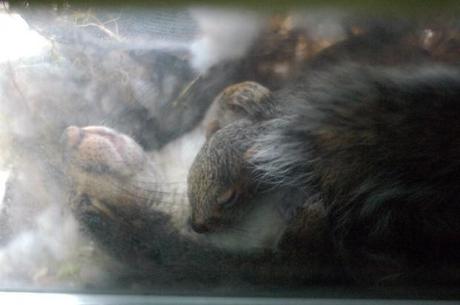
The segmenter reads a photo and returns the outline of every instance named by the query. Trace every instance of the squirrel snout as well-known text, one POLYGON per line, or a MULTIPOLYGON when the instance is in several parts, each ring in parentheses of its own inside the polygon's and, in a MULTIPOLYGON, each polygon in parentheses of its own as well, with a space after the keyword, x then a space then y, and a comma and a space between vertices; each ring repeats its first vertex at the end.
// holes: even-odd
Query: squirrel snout
POLYGON ((194 221, 191 217, 189 220, 190 227, 193 228, 191 229, 197 233, 205 233, 210 231, 210 228, 206 223, 202 222, 194 221))

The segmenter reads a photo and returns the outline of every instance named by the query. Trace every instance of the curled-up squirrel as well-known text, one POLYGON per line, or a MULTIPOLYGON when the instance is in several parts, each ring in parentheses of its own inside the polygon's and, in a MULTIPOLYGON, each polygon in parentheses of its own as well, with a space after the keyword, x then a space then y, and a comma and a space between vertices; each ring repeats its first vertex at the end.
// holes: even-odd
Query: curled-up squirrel
MULTIPOLYGON (((161 169, 162 156, 145 153, 139 145, 129 137, 109 128, 98 126, 79 127, 71 126, 66 129, 63 136, 65 162, 72 192, 70 204, 75 215, 85 232, 104 249, 128 268, 126 275, 154 285, 169 285, 174 283, 174 287, 189 288, 206 283, 207 287, 211 285, 228 285, 245 287, 249 284, 301 285, 312 280, 336 281, 343 279, 343 272, 334 264, 321 265, 314 260, 299 260, 289 252, 274 253, 272 243, 280 234, 268 227, 266 223, 255 218, 246 227, 208 237, 189 230, 187 224, 190 208, 186 198, 173 192, 182 186, 164 178, 161 169), (264 237, 262 225, 269 228, 264 237), (255 234, 248 234, 249 229, 255 234)), ((270 226, 276 226, 283 231, 285 220, 275 218, 270 226)), ((265 203, 254 215, 272 215, 271 209, 264 209, 265 203)))
MULTIPOLYGON (((432 238, 418 248, 411 247, 418 241, 404 243, 404 238, 417 234, 422 240, 431 227, 425 225, 424 219, 412 226, 407 225, 407 232, 391 241, 398 230, 391 222, 403 223, 399 216, 415 219, 424 212, 412 201, 423 196, 414 189, 409 188, 403 211, 397 213, 392 210, 399 198, 398 192, 382 192, 394 183, 404 189, 404 181, 418 165, 425 166, 416 151, 419 145, 417 136, 424 140, 438 138, 438 133, 455 140, 455 135, 443 134, 438 126, 456 127, 451 120, 443 120, 446 113, 455 114, 457 109, 447 102, 456 91, 455 82, 444 85, 444 79, 457 79, 455 70, 427 64, 419 68, 370 68, 347 65, 311 74, 280 90, 271 92, 256 83, 252 83, 227 89, 222 96, 224 101, 232 101, 217 108, 221 113, 207 129, 208 139, 196 159, 189 176, 189 194, 192 213, 192 226, 203 234, 190 233, 185 226, 190 207, 186 201, 168 199, 169 191, 158 172, 158 163, 147 157, 140 147, 125 136, 106 128, 69 128, 66 132, 66 154, 75 191, 71 200, 76 215, 86 230, 112 254, 149 277, 154 282, 164 284, 171 281, 219 283, 250 279, 254 282, 293 283, 301 284, 312 279, 341 279, 341 269, 334 265, 335 254, 340 256, 344 267, 356 278, 384 279, 426 276, 429 269, 435 279, 446 278, 446 264, 428 252, 435 248, 441 254, 454 248, 456 224, 453 220, 459 214, 441 206, 439 213, 446 212, 446 226, 455 228, 448 235, 442 224, 438 226, 439 234, 449 240, 438 247, 432 238), (411 166, 386 166, 378 157, 388 140, 388 151, 408 160, 415 159, 411 166), (419 126, 411 125, 423 121, 433 124, 434 129, 424 129, 421 135, 416 132, 419 126), (311 252, 326 259, 328 264, 320 264, 310 258, 311 252), (368 204, 367 198, 377 199, 378 208, 368 204), (415 99, 421 101, 422 112, 416 112, 415 99), (382 179, 368 186, 364 178, 382 179), (428 97, 441 107, 429 108, 428 97), (407 131, 412 131, 410 139, 400 137, 407 131), (367 220, 366 211, 377 219, 367 220)), ((424 182, 436 189, 430 174, 447 180, 448 169, 441 163, 440 171, 426 172, 428 176, 419 176, 415 184, 422 187, 424 182)), ((431 151, 428 146, 422 152, 440 159, 447 150, 436 147, 431 151)), ((395 156, 388 154, 390 165, 395 156)))
MULTIPOLYGON (((457 272, 460 255, 460 193, 457 186, 460 182, 460 167, 456 159, 459 151, 460 75, 459 70, 427 62, 417 67, 368 67, 346 64, 319 72, 310 72, 309 76, 280 91, 271 92, 268 105, 278 105, 277 114, 272 118, 257 120, 248 113, 212 134, 197 156, 189 175, 189 192, 193 228, 198 232, 212 233, 238 226, 246 220, 258 197, 267 192, 292 194, 298 192, 299 196, 266 198, 264 202, 291 213, 285 228, 287 240, 299 242, 297 250, 302 254, 302 223, 306 223, 312 206, 319 205, 325 212, 326 233, 323 237, 330 238, 348 274, 359 280, 387 281, 445 281, 458 280, 457 272)), ((276 243, 283 245, 283 238, 276 243)))
MULTIPOLYGON (((387 239, 397 230, 393 223, 386 228, 381 220, 363 224, 369 231, 344 233, 343 227, 358 225, 360 212, 355 211, 356 206, 347 203, 341 196, 356 196, 344 186, 360 187, 359 177, 366 172, 366 166, 379 169, 368 176, 378 180, 373 187, 382 191, 415 179, 406 177, 392 180, 391 175, 408 169, 383 164, 381 159, 394 157, 388 152, 401 153, 401 158, 414 159, 413 167, 424 167, 419 154, 436 159, 449 153, 438 146, 415 153, 418 143, 417 139, 451 137, 439 128, 442 124, 447 129, 455 126, 455 121, 440 118, 451 109, 455 113, 455 107, 443 99, 449 95, 453 100, 457 91, 457 71, 438 64, 443 62, 458 64, 458 58, 452 47, 439 49, 438 45, 453 45, 451 38, 435 45, 426 40, 429 35, 439 36, 442 30, 422 30, 403 24, 403 30, 390 29, 383 23, 363 34, 359 34, 325 49, 310 60, 299 77, 284 88, 271 92, 253 83, 249 86, 244 83, 234 85, 227 95, 220 95, 223 113, 209 129, 208 141, 198 154, 189 174, 189 196, 192 209, 192 224, 195 231, 208 234, 230 229, 250 219, 248 211, 255 208, 259 194, 278 194, 278 198, 268 195, 269 202, 287 222, 281 238, 273 242, 279 250, 291 242, 290 252, 307 253, 311 243, 304 243, 312 237, 330 239, 335 245, 335 251, 342 259, 343 264, 355 278, 367 280, 449 280, 457 278, 450 263, 443 264, 439 258, 429 260, 433 255, 427 250, 434 246, 441 253, 451 254, 457 245, 456 237, 451 240, 449 231, 444 233, 449 242, 441 242, 443 249, 435 241, 431 246, 419 242, 417 250, 401 236, 392 241, 387 239), (415 121, 434 125, 425 129, 425 135, 417 134, 415 121), (241 92, 250 91, 252 99, 236 99, 235 87, 241 92), (391 137, 405 132, 412 135, 411 139, 391 137), (402 147, 387 147, 387 143, 398 140, 402 147), (366 236, 377 238, 370 246, 366 236), (289 193, 290 199, 279 194, 289 193), (311 234, 320 228, 321 234, 311 234), (413 259, 412 253, 418 253, 417 259, 413 259), (429 118, 439 122, 437 127, 429 118), (412 110, 402 107, 411 104, 412 110)), ((404 211, 396 213, 389 210, 384 219, 404 222, 403 218, 415 218, 423 208, 409 203, 404 211)), ((410 234, 421 236, 418 224, 408 225, 410 234)), ((430 188, 430 177, 425 180, 419 177, 420 186, 430 188)), ((372 210, 373 204, 361 203, 366 211, 372 210)), ((451 217, 446 217, 446 227, 453 227, 451 217)), ((412 197, 423 196, 415 189, 411 189, 412 197)), ((419 174, 407 171, 407 176, 419 174)))

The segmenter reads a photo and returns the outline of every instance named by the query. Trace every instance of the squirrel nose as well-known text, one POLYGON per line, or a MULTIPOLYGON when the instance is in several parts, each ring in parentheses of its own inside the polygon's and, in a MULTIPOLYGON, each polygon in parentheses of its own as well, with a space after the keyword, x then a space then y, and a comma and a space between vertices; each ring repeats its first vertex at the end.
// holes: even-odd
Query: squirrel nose
POLYGON ((197 221, 190 220, 190 225, 194 232, 195 231, 197 233, 205 233, 210 231, 210 229, 208 225, 204 223, 200 222, 195 222, 197 221))

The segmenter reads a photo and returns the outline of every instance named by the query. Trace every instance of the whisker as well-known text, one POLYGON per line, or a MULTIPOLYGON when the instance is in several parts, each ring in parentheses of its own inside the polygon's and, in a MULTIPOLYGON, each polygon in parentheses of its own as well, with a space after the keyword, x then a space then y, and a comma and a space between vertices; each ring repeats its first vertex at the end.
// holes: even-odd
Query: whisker
POLYGON ((130 198, 145 201, 146 204, 152 205, 152 203, 158 204, 165 203, 173 205, 178 204, 182 204, 175 201, 166 201, 163 196, 177 197, 181 199, 185 198, 185 194, 181 194, 170 192, 161 191, 153 190, 148 190, 137 188, 143 192, 140 193, 146 193, 146 195, 141 195, 135 192, 131 189, 120 185, 122 184, 110 182, 110 185, 124 192, 125 195, 130 198))
POLYGON ((132 180, 137 184, 140 183, 138 184, 155 185, 186 185, 186 182, 158 182, 145 180, 141 179, 136 179, 136 178, 132 180))
POLYGON ((245 233, 249 235, 249 231, 242 228, 232 227, 233 228, 229 228, 228 231, 230 232, 245 233))

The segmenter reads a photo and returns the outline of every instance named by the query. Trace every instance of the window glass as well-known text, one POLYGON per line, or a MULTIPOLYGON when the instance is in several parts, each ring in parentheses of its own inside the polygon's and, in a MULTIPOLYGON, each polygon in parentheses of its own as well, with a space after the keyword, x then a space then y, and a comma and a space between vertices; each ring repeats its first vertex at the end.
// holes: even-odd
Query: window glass
POLYGON ((347 8, 311 8, 295 7, 272 11, 252 8, 199 6, 144 7, 86 7, 70 4, 37 6, 0 3, 0 40, 0 288, 8 290, 57 290, 227 295, 334 296, 359 291, 358 295, 455 298, 450 287, 458 283, 460 233, 457 153, 460 149, 457 138, 460 89, 459 59, 460 33, 458 19, 447 13, 393 15, 347 8))

